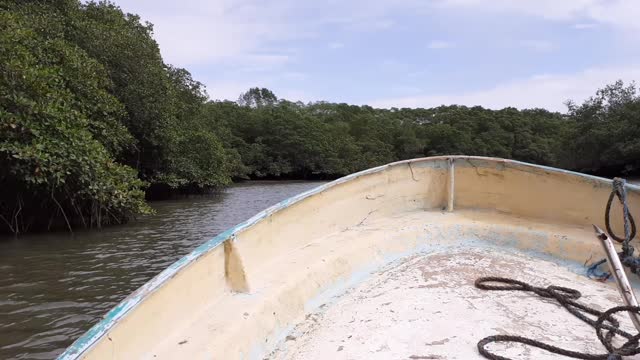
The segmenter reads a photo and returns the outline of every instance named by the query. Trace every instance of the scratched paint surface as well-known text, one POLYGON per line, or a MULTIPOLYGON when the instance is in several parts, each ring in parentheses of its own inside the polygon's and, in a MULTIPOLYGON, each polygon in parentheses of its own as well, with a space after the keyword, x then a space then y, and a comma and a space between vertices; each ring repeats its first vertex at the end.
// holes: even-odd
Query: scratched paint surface
MULTIPOLYGON (((558 264, 520 254, 493 249, 461 248, 454 250, 415 255, 378 271, 365 281, 308 315, 305 321, 297 326, 268 358, 276 360, 315 359, 481 359, 475 347, 479 340, 489 335, 508 334, 527 336, 568 349, 598 353, 605 352, 592 328, 571 315, 558 305, 541 299, 531 293, 517 292, 492 292, 476 289, 473 284, 476 278, 482 276, 498 276, 515 278, 540 286, 556 285, 577 288, 583 295, 581 302, 603 310, 620 304, 619 296, 612 284, 597 283, 558 264)), ((503 345, 491 345, 490 349, 501 355, 517 359, 554 359, 558 357, 543 351, 516 344, 503 345)), ((632 325, 627 321, 624 325, 632 333, 632 325)))

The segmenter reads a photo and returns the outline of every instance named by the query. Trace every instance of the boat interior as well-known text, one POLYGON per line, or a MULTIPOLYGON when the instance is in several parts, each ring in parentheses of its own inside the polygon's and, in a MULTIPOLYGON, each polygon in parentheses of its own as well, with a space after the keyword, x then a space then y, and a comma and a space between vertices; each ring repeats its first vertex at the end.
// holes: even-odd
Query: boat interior
MULTIPOLYGON (((515 334, 533 337, 571 349, 603 352, 602 347, 592 329, 557 305, 523 292, 488 292, 474 287, 474 281, 480 276, 498 276, 514 278, 540 286, 557 285, 578 289, 585 303, 603 310, 622 303, 613 282, 599 282, 586 276, 585 265, 605 257, 601 246, 594 234, 592 223, 604 228, 604 211, 611 189, 611 180, 503 159, 459 156, 445 156, 397 162, 351 175, 282 202, 202 245, 130 296, 63 354, 61 358, 232 359, 478 359, 477 340, 493 334, 515 334)), ((496 344, 491 348, 502 355, 518 358, 552 359, 555 355, 524 346, 496 344)), ((621 206, 615 205, 611 214, 613 232, 623 233, 621 206)), ((632 212, 640 206, 639 188, 628 184, 628 202, 632 212)))

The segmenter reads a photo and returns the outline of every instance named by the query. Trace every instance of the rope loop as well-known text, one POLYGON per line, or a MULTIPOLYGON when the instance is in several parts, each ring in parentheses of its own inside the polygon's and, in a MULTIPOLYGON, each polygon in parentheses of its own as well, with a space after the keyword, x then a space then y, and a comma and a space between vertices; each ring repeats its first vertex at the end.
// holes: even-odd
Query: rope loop
POLYGON ((475 282, 475 287, 485 290, 512 291, 531 291, 531 286, 523 282, 513 279, 504 278, 498 277, 480 277, 475 282), (485 283, 500 283, 507 284, 506 286, 494 285, 490 285, 485 283))
POLYGON ((595 324, 596 333, 601 342, 610 353, 622 356, 630 356, 640 354, 640 347, 638 347, 638 341, 640 338, 640 333, 627 338, 628 340, 623 345, 618 348, 615 348, 612 343, 612 339, 614 334, 610 329, 607 333, 603 334, 603 329, 607 328, 604 324, 605 321, 611 321, 612 315, 619 312, 623 312, 640 314, 640 307, 632 306, 617 306, 606 311, 599 316, 595 324))
MULTIPOLYGON (((640 257, 634 257, 634 248, 630 245, 630 241, 636 236, 636 225, 634 219, 629 210, 627 201, 626 182, 624 179, 615 177, 612 182, 612 189, 607 202, 605 210, 605 226, 611 238, 618 242, 622 243, 622 250, 618 255, 622 263, 625 267, 629 268, 632 273, 640 275, 640 257), (617 197, 622 206, 624 231, 624 238, 615 234, 612 229, 610 219, 611 208, 614 197, 617 197)), ((587 276, 594 277, 601 281, 605 281, 609 278, 611 274, 607 272, 598 273, 597 269, 599 265, 605 263, 607 259, 603 259, 587 267, 587 276)))
POLYGON ((570 313, 594 328, 598 338, 608 352, 604 354, 591 354, 561 348, 533 339, 515 335, 495 335, 486 337, 478 342, 477 346, 480 354, 484 357, 491 360, 512 360, 506 357, 498 355, 489 351, 487 345, 498 342, 509 343, 515 342, 539 348, 552 353, 572 358, 590 360, 621 360, 625 356, 640 354, 640 347, 638 343, 640 339, 640 333, 633 335, 621 329, 620 324, 613 316, 617 312, 632 312, 640 314, 640 307, 628 306, 618 306, 603 312, 575 301, 581 297, 581 293, 577 290, 560 286, 536 287, 518 280, 499 277, 480 277, 475 282, 475 287, 485 290, 512 291, 530 291, 541 297, 554 299, 570 313), (626 339, 622 346, 616 348, 612 343, 616 335, 626 339), (590 319, 586 314, 596 316, 597 320, 590 319))
POLYGON ((619 242, 624 243, 627 248, 628 246, 628 242, 636 236, 636 225, 633 216, 630 214, 627 203, 626 182, 623 178, 613 178, 612 189, 606 206, 605 215, 605 223, 607 231, 612 238, 619 242), (610 222, 610 213, 612 204, 614 197, 617 197, 623 208, 624 237, 617 236, 612 230, 610 222))

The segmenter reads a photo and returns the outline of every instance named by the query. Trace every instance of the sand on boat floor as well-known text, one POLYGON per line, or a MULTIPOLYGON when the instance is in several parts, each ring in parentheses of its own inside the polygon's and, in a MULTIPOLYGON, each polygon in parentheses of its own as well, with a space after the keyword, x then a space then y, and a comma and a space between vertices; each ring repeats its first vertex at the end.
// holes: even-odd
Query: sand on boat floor
MULTIPOLYGON (((487 335, 510 334, 529 337, 568 349, 597 353, 606 353, 593 329, 570 314, 556 303, 527 292, 484 291, 474 287, 474 280, 481 276, 497 276, 514 278, 540 286, 556 285, 574 288, 583 293, 580 302, 604 310, 620 304, 620 298, 613 284, 597 282, 558 264, 521 254, 489 249, 460 248, 455 250, 415 255, 379 271, 366 280, 307 316, 267 358, 276 359, 479 359, 476 343, 487 335)), ((557 355, 518 344, 494 344, 489 347, 498 354, 516 359, 557 359, 557 355)), ((627 331, 633 331, 629 320, 620 318, 627 331)))

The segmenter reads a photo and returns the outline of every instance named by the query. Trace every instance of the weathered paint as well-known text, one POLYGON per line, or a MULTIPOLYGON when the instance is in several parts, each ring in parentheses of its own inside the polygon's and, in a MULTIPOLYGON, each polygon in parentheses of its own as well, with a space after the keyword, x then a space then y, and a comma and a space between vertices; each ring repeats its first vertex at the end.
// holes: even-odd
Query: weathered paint
MULTIPOLYGON (((596 253, 597 243, 588 240, 584 226, 602 222, 602 213, 611 180, 503 159, 456 156, 428 158, 397 162, 350 175, 286 200, 211 239, 172 265, 123 301, 61 355, 62 359, 111 357, 116 358, 182 355, 218 357, 262 356, 277 343, 283 330, 290 329, 305 315, 304 307, 343 280, 365 269, 375 269, 398 257, 418 251, 426 246, 449 245, 463 239, 489 240, 497 245, 536 251, 563 259, 582 261, 596 253), (457 211, 447 214, 429 211, 447 208, 448 163, 452 158, 456 163, 455 203, 457 211), (251 306, 260 313, 249 315, 250 319, 239 319, 231 312, 239 306, 251 306), (213 317, 210 324, 190 324, 198 315, 213 317), (178 344, 182 337, 194 337, 193 343, 178 344), (366 224, 380 222, 380 229, 371 229, 366 224), (289 264, 278 264, 289 251, 289 264), (217 246, 226 241, 225 252, 217 246), (192 329, 199 329, 199 334, 189 334, 192 329), (222 310, 211 309, 213 302, 222 310), (281 301, 293 301, 289 307, 281 301), (304 281, 318 281, 317 286, 304 281), (211 344, 194 344, 208 340, 211 344), (229 345, 215 347, 221 342, 229 345)), ((638 187, 629 185, 629 197, 633 210, 639 202, 638 187)))
MULTIPOLYGON (((563 308, 531 293, 513 292, 493 292, 476 289, 473 285, 475 279, 480 276, 516 277, 539 286, 555 285, 576 288, 583 293, 582 301, 602 309, 619 305, 619 298, 614 289, 608 286, 594 286, 592 281, 561 266, 517 253, 480 247, 444 249, 411 256, 380 270, 332 301, 330 305, 309 314, 305 320, 298 324, 267 358, 276 360, 367 359, 375 360, 398 359, 484 359, 477 353, 476 343, 484 337, 497 334, 510 334, 530 337, 568 349, 599 354, 605 353, 592 328, 571 315, 563 308)), ((558 355, 515 344, 490 346, 495 353, 514 359, 556 360, 558 355)))

